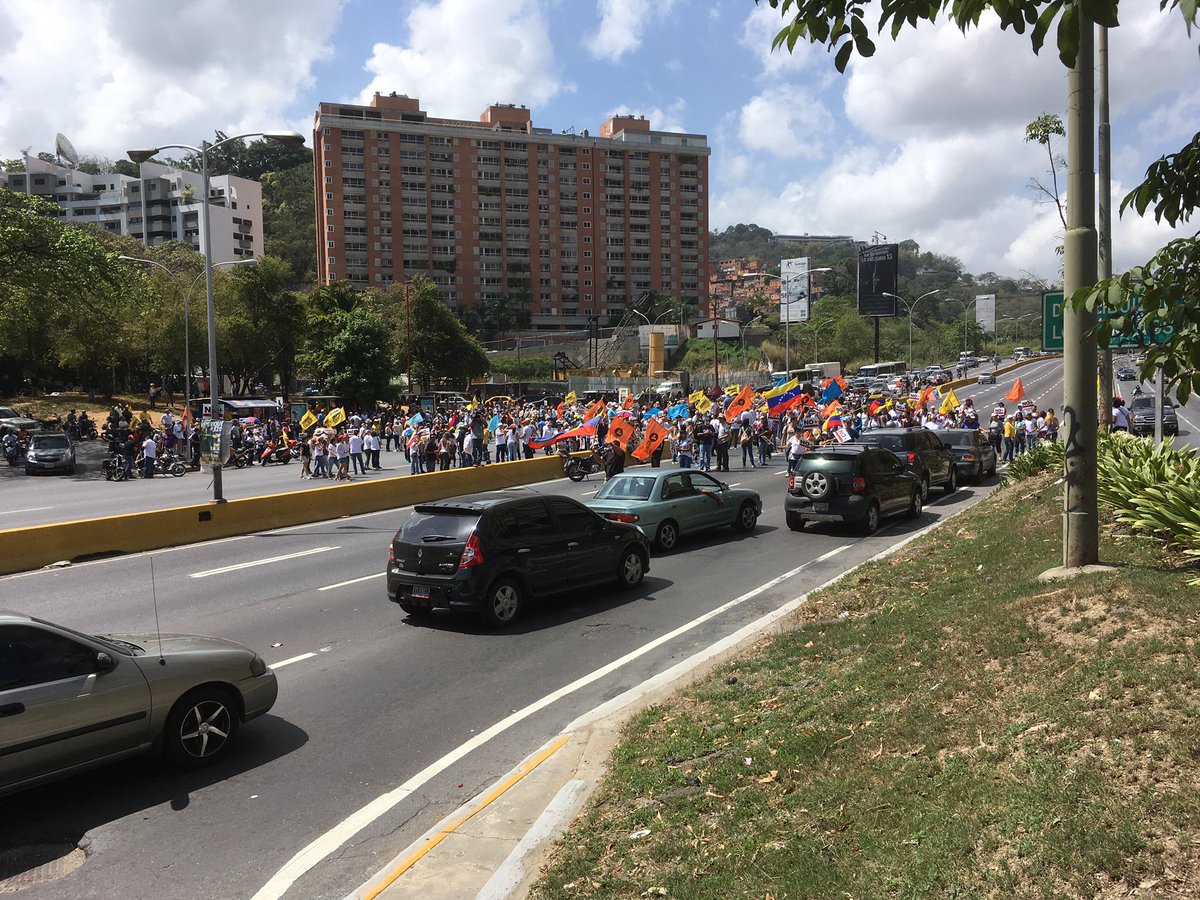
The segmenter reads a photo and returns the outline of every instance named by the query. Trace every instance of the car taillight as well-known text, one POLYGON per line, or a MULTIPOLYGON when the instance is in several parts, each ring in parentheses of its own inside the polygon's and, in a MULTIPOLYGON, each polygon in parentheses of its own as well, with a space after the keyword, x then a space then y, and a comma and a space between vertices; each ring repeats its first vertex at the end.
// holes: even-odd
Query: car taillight
POLYGON ((916 454, 911 452, 907 454, 907 458, 909 465, 915 465, 917 460, 916 454))
POLYGON ((472 532, 465 545, 459 564, 459 568, 467 568, 482 565, 485 561, 477 534, 478 533, 472 532))
POLYGON ((851 486, 853 492, 859 493, 866 490, 866 484, 865 479, 861 476, 856 475, 852 477, 851 486))
POLYGON ((625 513, 609 513, 605 516, 610 520, 624 523, 633 524, 637 523, 639 520, 639 516, 635 514, 625 513))
POLYGON ((795 483, 796 479, 794 475, 789 475, 788 490, 793 491, 797 488, 795 483))
POLYGON ((969 453, 964 453, 962 459, 968 462, 974 461, 974 456, 969 453))
POLYGON ((396 560, 395 555, 394 545, 389 543, 389 553, 388 560, 389 564, 395 563, 396 560))

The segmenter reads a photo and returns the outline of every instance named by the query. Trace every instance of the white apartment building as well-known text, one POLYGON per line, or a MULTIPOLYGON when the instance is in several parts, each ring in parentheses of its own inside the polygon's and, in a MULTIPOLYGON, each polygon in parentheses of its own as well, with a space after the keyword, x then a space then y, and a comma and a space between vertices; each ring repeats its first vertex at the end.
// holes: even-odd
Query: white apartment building
MULTIPOLYGON (((146 246, 155 246, 173 240, 184 241, 203 253, 202 180, 199 173, 150 162, 139 165, 140 179, 111 172, 94 175, 26 155, 24 173, 0 173, 0 183, 13 192, 35 195, 58 205, 65 222, 94 224, 112 233, 133 236, 146 246)), ((264 252, 261 184, 234 176, 210 176, 210 213, 213 262, 260 257, 264 252)))

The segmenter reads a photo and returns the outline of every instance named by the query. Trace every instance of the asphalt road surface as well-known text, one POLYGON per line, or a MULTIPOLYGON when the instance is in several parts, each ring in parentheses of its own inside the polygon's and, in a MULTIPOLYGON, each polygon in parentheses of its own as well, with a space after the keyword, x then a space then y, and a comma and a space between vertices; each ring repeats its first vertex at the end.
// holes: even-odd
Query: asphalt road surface
MULTIPOLYGON (((736 458, 726 481, 759 490, 765 506, 757 531, 745 536, 727 530, 684 541, 672 554, 655 553, 644 585, 628 593, 605 587, 537 606, 515 629, 493 633, 472 617, 445 614, 414 622, 386 600, 383 575, 388 541, 407 511, 395 510, 0 579, 0 604, 87 631, 153 631, 155 595, 163 630, 209 633, 241 641, 260 651, 278 673, 281 694, 273 711, 241 731, 236 749, 220 766, 182 775, 153 761, 133 760, 0 800, 0 854, 32 843, 82 844, 90 854, 79 869, 59 881, 22 890, 21 898, 105 898, 113 896, 342 898, 431 826, 588 710, 947 515, 967 509, 993 486, 994 478, 947 496, 935 488, 922 521, 892 520, 876 535, 865 539, 840 526, 811 526, 800 535, 783 526, 784 466, 779 455, 766 469, 739 469, 736 458), (454 760, 358 829, 344 827, 346 819, 448 755, 454 760), (309 866, 276 878, 295 853, 325 835, 327 841, 309 866), (514 723, 459 759, 455 751, 507 718, 514 723), (726 609, 706 621, 695 621, 720 606, 726 609)), ((1021 370, 1028 396, 1041 406, 1061 407, 1061 362, 1048 360, 1021 370)), ((562 480, 526 489, 588 497, 598 489, 599 479, 575 485, 562 480)), ((986 411, 1012 384, 958 392, 986 411)), ((85 485, 100 493, 159 488, 160 484, 85 485)))

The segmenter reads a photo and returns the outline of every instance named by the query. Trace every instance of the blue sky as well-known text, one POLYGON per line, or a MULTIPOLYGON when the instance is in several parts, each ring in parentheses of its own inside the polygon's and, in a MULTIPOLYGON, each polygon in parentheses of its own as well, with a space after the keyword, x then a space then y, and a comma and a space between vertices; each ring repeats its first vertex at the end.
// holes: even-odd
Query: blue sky
MULTIPOLYGON (((289 127, 308 133, 319 101, 365 101, 375 89, 416 95, 431 116, 474 118, 492 101, 524 103, 538 126, 595 130, 613 112, 644 114, 655 128, 708 134, 711 147, 710 226, 716 229, 747 221, 786 233, 848 233, 866 240, 875 232, 960 258, 968 271, 1057 278, 1061 226, 1052 208, 1038 205, 1026 182, 1048 172, 1043 148, 1023 142, 1024 125, 1045 111, 1065 116, 1066 72, 1050 52, 1034 58, 1026 37, 1000 33, 989 21, 966 36, 945 25, 880 40, 878 54, 839 75, 825 50, 801 44, 793 55, 769 52, 771 39, 782 23, 777 10, 745 0, 443 0, 63 0, 34 4, 0 0, 0 157, 50 148, 59 130, 84 154, 117 159, 127 147, 174 142, 195 143, 218 128, 228 133, 289 127)), ((1158 12, 1157 3, 1125 1, 1121 27, 1112 33, 1114 198, 1124 196, 1158 155, 1181 148, 1200 124, 1200 59, 1178 16, 1158 12)), ((1171 235, 1162 228, 1127 215, 1115 228, 1114 256, 1118 269, 1142 262, 1171 235)))

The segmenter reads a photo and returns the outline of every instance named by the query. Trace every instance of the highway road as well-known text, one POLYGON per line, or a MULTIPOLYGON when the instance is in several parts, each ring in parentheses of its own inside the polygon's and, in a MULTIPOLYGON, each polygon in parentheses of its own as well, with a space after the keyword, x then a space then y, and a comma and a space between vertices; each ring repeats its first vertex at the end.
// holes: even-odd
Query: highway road
MULTIPOLYGON (((59 881, 25 889, 22 898, 105 898, 113 896, 341 898, 454 808, 492 782, 583 713, 943 517, 968 509, 992 488, 994 480, 946 496, 935 489, 922 521, 892 520, 876 535, 864 539, 841 527, 813 526, 800 535, 783 526, 784 465, 777 455, 773 466, 751 470, 734 466, 726 481, 759 490, 765 503, 758 530, 746 536, 727 531, 685 541, 674 554, 655 554, 644 585, 630 593, 604 588, 544 604, 509 631, 491 632, 472 617, 445 614, 414 622, 386 600, 383 576, 389 538, 408 512, 394 510, 0 579, 0 604, 87 631, 153 631, 155 596, 163 631, 192 631, 232 638, 256 648, 277 671, 281 695, 271 714, 246 726, 235 752, 219 766, 185 775, 144 760, 113 766, 0 800, 0 850, 36 843, 82 844, 90 855, 79 869, 59 881), (279 875, 299 850, 317 845, 307 862, 279 875), (444 765, 429 778, 414 778, 440 760, 444 765), (368 808, 357 827, 346 820, 368 808)), ((1061 407, 1061 362, 1049 359, 1021 370, 1028 395, 1041 406, 1061 407)), ((526 488, 587 498, 598 489, 598 479, 576 485, 562 480, 526 488)), ((1012 384, 959 391, 986 411, 1012 384)), ((127 486, 102 484, 91 488, 121 492, 127 486)))

